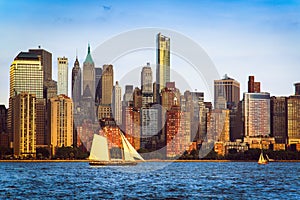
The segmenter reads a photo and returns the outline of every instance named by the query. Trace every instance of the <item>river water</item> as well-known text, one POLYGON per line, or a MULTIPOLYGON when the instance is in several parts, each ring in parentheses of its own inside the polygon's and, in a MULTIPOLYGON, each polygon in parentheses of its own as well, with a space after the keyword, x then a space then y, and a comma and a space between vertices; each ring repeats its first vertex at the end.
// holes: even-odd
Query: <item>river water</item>
POLYGON ((300 163, 270 163, 267 165, 259 165, 254 162, 183 162, 175 163, 153 162, 140 163, 136 166, 110 167, 92 167, 86 162, 44 162, 40 163, 0 163, 0 171, 1 175, 0 188, 0 199, 110 199, 165 199, 169 198, 182 199, 300 199, 300 163))

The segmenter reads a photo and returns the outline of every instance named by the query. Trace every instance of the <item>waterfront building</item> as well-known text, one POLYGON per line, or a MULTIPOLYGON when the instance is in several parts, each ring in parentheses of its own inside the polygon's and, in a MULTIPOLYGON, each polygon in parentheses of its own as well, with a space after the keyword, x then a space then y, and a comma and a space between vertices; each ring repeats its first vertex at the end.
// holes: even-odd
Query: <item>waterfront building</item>
POLYGON ((0 105, 0 134, 5 133, 7 133, 7 121, 8 109, 4 106, 6 105, 0 105))
POLYGON ((181 119, 182 121, 183 114, 181 111, 180 107, 177 102, 178 102, 176 96, 174 99, 174 103, 171 107, 166 113, 166 129, 165 127, 166 135, 166 156, 171 158, 174 157, 182 155, 184 151, 188 149, 189 147, 189 137, 187 141, 186 142, 186 138, 182 130, 182 124, 181 119))
POLYGON ((8 117, 7 127, 9 135, 10 141, 10 147, 13 148, 13 144, 14 134, 13 130, 14 124, 14 97, 23 92, 26 92, 30 94, 34 94, 36 99, 43 99, 43 83, 44 79, 43 76, 44 72, 43 71, 43 67, 41 64, 40 57, 34 53, 24 52, 20 52, 16 57, 12 63, 10 67, 10 85, 8 117))
POLYGON ((48 140, 51 148, 51 155, 55 155, 55 152, 56 148, 61 147, 65 147, 72 146, 73 144, 73 104, 71 99, 65 95, 59 95, 59 96, 51 98, 49 101, 48 112, 48 117, 49 121, 48 124, 49 136, 48 140))
POLYGON ((14 138, 13 142, 14 156, 19 157, 36 157, 36 118, 37 120, 36 111, 36 98, 35 94, 31 94, 26 92, 21 92, 13 98, 14 109, 13 122, 14 120, 13 127, 14 138))
POLYGON ((222 142, 222 143, 231 141, 230 140, 229 128, 230 126, 229 115, 230 111, 227 109, 214 109, 207 113, 207 141, 210 142, 222 142))
POLYGON ((300 95, 296 95, 292 96, 289 96, 287 99, 287 133, 288 145, 295 145, 300 143, 300 95))
POLYGON ((58 66, 58 72, 57 93, 59 94, 63 94, 67 96, 68 96, 68 58, 63 57, 59 57, 57 58, 58 66))
POLYGON ((266 137, 270 136, 270 94, 268 93, 244 93, 243 102, 243 115, 244 123, 245 137, 266 137))
POLYGON ((286 144, 287 142, 287 107, 286 109, 287 102, 287 98, 285 97, 277 97, 273 96, 270 100, 271 112, 270 111, 271 119, 271 134, 275 139, 276 144, 286 144))
POLYGON ((240 100, 240 83, 232 78, 228 77, 226 73, 225 76, 223 79, 219 80, 214 80, 214 94, 215 108, 219 108, 216 105, 218 101, 219 98, 219 101, 221 96, 222 98, 221 99, 225 99, 226 104, 226 108, 230 109, 238 105, 238 104, 240 100))
POLYGON ((170 80, 170 38, 165 36, 160 33, 158 33, 156 39, 156 57, 157 61, 156 72, 156 84, 158 85, 156 89, 157 100, 159 100, 159 95, 162 89, 166 87, 166 83, 171 81, 170 80))
POLYGON ((93 98, 95 102, 95 71, 94 62, 91 55, 90 45, 88 45, 88 50, 86 58, 83 64, 83 88, 82 86, 83 91, 88 90, 86 89, 90 90, 89 92, 92 96, 92 100, 93 98))

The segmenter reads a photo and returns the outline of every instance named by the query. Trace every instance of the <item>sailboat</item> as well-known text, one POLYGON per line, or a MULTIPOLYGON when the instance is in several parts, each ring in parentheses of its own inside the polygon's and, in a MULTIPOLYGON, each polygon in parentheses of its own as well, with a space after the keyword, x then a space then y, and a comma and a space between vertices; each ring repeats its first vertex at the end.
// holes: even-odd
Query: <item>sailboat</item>
POLYGON ((141 157, 141 156, 134 148, 129 142, 123 134, 121 131, 120 136, 121 134, 122 146, 123 146, 122 153, 122 159, 112 159, 110 156, 107 139, 106 137, 95 134, 93 140, 90 154, 89 159, 89 164, 92 165, 136 165, 137 163, 136 159, 143 161, 145 160, 141 157))
POLYGON ((268 160, 264 158, 263 152, 261 152, 258 162, 258 164, 268 164, 268 160))

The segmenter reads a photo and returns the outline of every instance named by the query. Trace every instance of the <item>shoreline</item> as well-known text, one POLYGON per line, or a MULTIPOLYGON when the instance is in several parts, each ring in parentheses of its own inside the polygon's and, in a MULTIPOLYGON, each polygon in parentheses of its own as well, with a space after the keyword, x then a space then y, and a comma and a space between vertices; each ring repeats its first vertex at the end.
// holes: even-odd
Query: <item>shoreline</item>
MULTIPOLYGON (((143 162, 194 162, 192 163, 201 162, 212 162, 216 163, 235 162, 258 162, 255 160, 146 160, 143 162)), ((89 160, 0 160, 0 163, 11 163, 15 162, 20 163, 34 163, 55 162, 89 162, 89 160)), ((280 160, 276 161, 270 162, 268 163, 279 162, 300 162, 300 160, 280 160)), ((143 161, 139 161, 137 162, 141 162, 143 161)))

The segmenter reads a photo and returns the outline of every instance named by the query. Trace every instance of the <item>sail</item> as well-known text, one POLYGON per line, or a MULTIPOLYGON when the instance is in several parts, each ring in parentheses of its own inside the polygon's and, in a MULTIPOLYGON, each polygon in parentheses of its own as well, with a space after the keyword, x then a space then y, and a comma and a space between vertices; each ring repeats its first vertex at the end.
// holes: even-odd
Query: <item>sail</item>
POLYGON ((94 134, 94 136, 93 140, 90 154, 89 159, 92 160, 105 161, 109 161, 109 154, 108 147, 107 138, 96 134, 94 134))
POLYGON ((124 160, 127 161, 135 161, 135 160, 131 154, 127 144, 126 145, 126 140, 127 140, 121 132, 122 145, 123 145, 124 156, 124 160))
POLYGON ((258 162, 260 164, 267 164, 268 161, 264 158, 263 153, 261 152, 258 162))
POLYGON ((125 141, 127 147, 128 147, 129 152, 131 156, 131 157, 144 161, 144 160, 141 156, 130 143, 123 134, 124 133, 121 133, 122 141, 122 143, 124 139, 124 143, 125 141))

